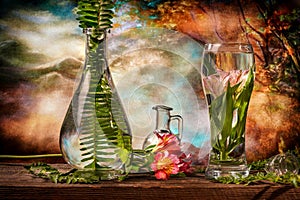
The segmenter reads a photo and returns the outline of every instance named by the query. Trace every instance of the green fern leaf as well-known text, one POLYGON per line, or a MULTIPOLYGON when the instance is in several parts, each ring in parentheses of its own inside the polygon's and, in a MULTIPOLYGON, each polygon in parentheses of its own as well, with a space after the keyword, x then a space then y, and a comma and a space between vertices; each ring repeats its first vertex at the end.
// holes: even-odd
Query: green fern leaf
POLYGON ((79 144, 82 158, 80 162, 84 163, 84 168, 98 169, 109 168, 105 163, 112 163, 113 166, 115 162, 123 163, 127 162, 131 145, 131 137, 126 123, 124 120, 124 112, 119 102, 118 95, 111 88, 111 84, 108 80, 109 72, 105 67, 106 63, 103 45, 105 41, 105 32, 112 27, 112 19, 114 14, 112 10, 115 6, 111 0, 79 0, 76 12, 78 15, 79 26, 88 32, 89 38, 87 45, 88 45, 89 52, 87 56, 86 65, 90 74, 89 86, 87 94, 83 100, 83 109, 80 127, 81 134, 79 144))

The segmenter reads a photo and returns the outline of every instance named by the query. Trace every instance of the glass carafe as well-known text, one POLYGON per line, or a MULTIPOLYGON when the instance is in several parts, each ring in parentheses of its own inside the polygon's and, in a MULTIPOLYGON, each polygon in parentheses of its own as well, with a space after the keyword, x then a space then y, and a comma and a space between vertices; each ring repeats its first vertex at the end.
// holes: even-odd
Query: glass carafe
POLYGON ((61 129, 60 138, 60 146, 63 156, 68 163, 79 170, 91 172, 100 177, 101 180, 114 179, 125 173, 131 161, 132 141, 131 133, 126 116, 117 92, 114 86, 105 55, 105 47, 106 37, 105 30, 100 30, 89 28, 84 30, 86 37, 86 56, 84 65, 81 73, 81 77, 70 104, 61 129))
POLYGON ((176 135, 178 139, 179 143, 182 137, 182 133, 183 121, 181 116, 179 115, 171 115, 171 113, 170 113, 173 109, 173 108, 163 105, 157 105, 152 108, 152 109, 157 111, 156 114, 156 123, 155 130, 148 135, 145 140, 143 144, 143 149, 150 149, 154 147, 158 142, 158 138, 157 134, 161 136, 167 133, 171 133, 176 135), (177 120, 178 125, 177 128, 177 133, 173 133, 170 128, 170 124, 172 120, 177 120))

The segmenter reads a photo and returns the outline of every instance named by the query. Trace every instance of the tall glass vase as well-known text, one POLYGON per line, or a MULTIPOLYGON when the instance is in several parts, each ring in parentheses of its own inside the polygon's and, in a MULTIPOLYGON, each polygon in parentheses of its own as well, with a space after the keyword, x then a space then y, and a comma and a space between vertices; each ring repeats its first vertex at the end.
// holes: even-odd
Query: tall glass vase
POLYGON ((253 49, 251 45, 247 44, 228 43, 226 44, 206 44, 203 55, 203 60, 201 69, 202 83, 207 102, 209 109, 211 139, 211 144, 212 148, 210 152, 208 165, 206 171, 207 178, 217 178, 221 176, 227 176, 231 175, 237 177, 245 177, 249 175, 245 154, 245 131, 247 111, 254 83, 254 73, 255 69, 253 49))
POLYGON ((63 156, 68 163, 80 170, 99 176, 101 180, 115 179, 127 172, 127 166, 129 166, 131 161, 132 141, 131 133, 127 119, 120 100, 114 85, 106 60, 105 53, 106 31, 89 28, 84 30, 86 37, 86 56, 80 79, 62 125, 60 136, 60 146, 63 156))

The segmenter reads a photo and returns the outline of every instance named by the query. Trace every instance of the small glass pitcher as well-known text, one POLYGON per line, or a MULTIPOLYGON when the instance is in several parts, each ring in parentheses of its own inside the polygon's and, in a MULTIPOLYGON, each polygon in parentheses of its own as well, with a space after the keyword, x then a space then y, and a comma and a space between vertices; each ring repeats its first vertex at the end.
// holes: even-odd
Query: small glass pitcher
POLYGON ((158 142, 158 138, 157 133, 161 136, 165 134, 170 133, 174 134, 177 136, 179 143, 182 137, 183 120, 181 116, 179 115, 171 115, 170 111, 174 110, 173 109, 173 108, 163 105, 157 105, 152 108, 152 109, 157 111, 156 116, 156 125, 155 130, 148 135, 145 140, 143 144, 143 149, 147 149, 155 146, 158 142), (170 129, 170 124, 172 120, 177 120, 178 127, 177 132, 178 133, 172 133, 170 129))

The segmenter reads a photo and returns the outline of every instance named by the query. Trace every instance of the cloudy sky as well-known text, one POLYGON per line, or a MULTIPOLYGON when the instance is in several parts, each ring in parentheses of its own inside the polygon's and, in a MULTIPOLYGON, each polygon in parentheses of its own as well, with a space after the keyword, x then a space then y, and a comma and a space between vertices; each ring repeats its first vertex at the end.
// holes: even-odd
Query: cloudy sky
MULTIPOLYGON (((58 59, 66 56, 70 56, 83 59, 84 44, 81 31, 78 27, 78 23, 72 11, 74 5, 68 1, 60 1, 56 5, 54 1, 45 1, 41 4, 27 3, 22 4, 17 1, 1 1, 7 3, 7 9, 3 11, 0 21, 0 38, 3 38, 16 40, 26 46, 31 53, 36 53, 46 55, 52 60, 58 59)), ((6 7, 1 6, 2 10, 6 7)))
MULTIPOLYGON (((69 1, 58 1, 54 0, 44 1, 31 1, 1 0, 0 3, 1 14, 0 19, 0 56, 1 60, 0 73, 0 79, 10 76, 10 85, 1 80, 0 95, 0 106, 1 112, 0 117, 1 151, 7 154, 14 153, 28 153, 59 152, 59 144, 58 140, 61 123, 63 119, 72 94, 72 88, 73 80, 64 78, 60 73, 53 72, 43 75, 35 76, 29 75, 35 79, 24 82, 17 80, 15 76, 19 73, 18 67, 28 70, 47 67, 54 67, 63 61, 67 58, 75 58, 74 61, 83 60, 84 56, 84 39, 83 35, 78 27, 78 23, 72 11, 74 4, 69 1)), ((71 66, 75 66, 71 62, 71 66)))

